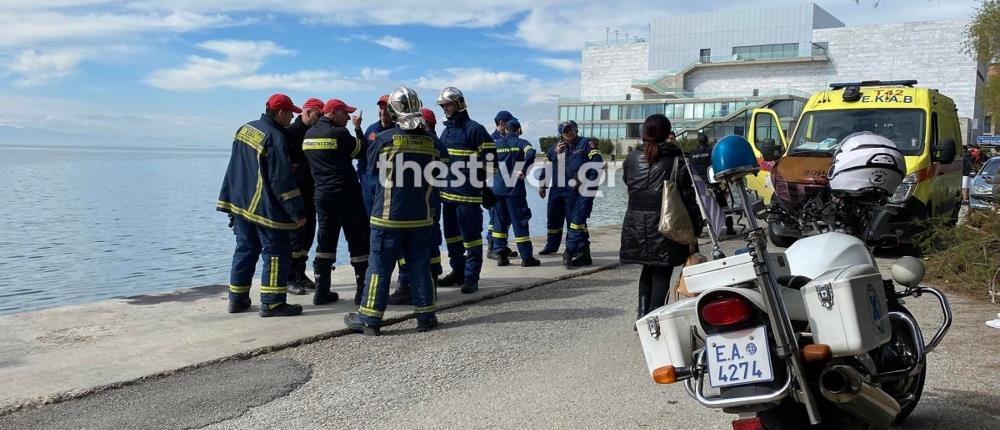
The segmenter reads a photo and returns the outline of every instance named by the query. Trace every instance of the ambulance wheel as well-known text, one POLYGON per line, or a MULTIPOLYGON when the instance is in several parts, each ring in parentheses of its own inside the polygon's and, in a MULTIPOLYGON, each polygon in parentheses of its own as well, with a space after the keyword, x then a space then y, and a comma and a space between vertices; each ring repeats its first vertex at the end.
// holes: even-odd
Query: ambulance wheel
POLYGON ((798 239, 793 237, 783 236, 777 233, 774 229, 775 222, 769 222, 767 230, 768 236, 770 240, 775 246, 785 248, 790 246, 798 239))

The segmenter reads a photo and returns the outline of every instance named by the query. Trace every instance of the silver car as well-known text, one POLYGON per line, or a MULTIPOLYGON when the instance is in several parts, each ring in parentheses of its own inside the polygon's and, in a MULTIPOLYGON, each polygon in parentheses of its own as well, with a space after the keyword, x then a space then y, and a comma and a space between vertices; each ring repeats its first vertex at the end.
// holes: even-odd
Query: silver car
POLYGON ((973 179, 970 190, 970 209, 976 210, 987 209, 994 209, 999 197, 993 193, 993 184, 997 177, 1000 170, 1000 156, 994 156, 984 164, 978 173, 973 179))

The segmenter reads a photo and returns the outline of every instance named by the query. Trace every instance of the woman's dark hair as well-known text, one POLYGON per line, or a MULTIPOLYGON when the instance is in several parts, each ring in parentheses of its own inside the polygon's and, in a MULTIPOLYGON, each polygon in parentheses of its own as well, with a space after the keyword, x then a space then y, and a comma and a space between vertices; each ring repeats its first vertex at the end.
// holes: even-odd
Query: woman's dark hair
POLYGON ((650 116, 644 121, 642 129, 642 141, 645 143, 644 154, 649 164, 655 162, 659 152, 659 144, 666 141, 668 135, 672 133, 672 127, 668 118, 662 114, 655 114, 650 116))

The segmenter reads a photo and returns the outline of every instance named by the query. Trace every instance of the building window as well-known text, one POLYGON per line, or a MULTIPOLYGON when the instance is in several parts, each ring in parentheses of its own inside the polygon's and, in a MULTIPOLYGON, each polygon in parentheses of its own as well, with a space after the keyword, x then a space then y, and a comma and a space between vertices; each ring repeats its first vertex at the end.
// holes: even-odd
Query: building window
POLYGON ((599 119, 603 121, 606 121, 611 119, 611 111, 610 106, 600 106, 600 114, 599 119))
POLYGON ((699 58, 700 56, 700 62, 705 63, 710 63, 711 61, 711 49, 702 49, 701 48, 699 58))
POLYGON ((641 139, 641 128, 642 124, 638 123, 631 123, 627 124, 625 137, 628 139, 641 139))
POLYGON ((828 52, 829 42, 819 42, 817 43, 812 43, 812 56, 827 56, 828 52))
POLYGON ((761 45, 734 47, 732 49, 734 60, 766 59, 781 58, 792 58, 798 56, 798 43, 791 43, 789 44, 783 44, 761 45))
POLYGON ((564 107, 560 107, 559 120, 561 122, 566 121, 569 119, 568 114, 568 107, 562 106, 564 107))

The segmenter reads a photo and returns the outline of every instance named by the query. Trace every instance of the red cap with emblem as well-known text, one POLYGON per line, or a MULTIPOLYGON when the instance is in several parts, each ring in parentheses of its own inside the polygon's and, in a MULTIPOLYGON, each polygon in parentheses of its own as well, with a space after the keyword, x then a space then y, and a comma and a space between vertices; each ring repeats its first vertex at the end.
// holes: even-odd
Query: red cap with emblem
POLYGON ((382 95, 378 100, 377 105, 381 106, 383 105, 387 105, 388 103, 388 95, 382 95))
POLYGON ((430 125, 436 124, 436 118, 434 112, 430 109, 423 106, 420 110, 422 116, 425 122, 430 125))
POLYGON ((285 110, 289 110, 295 113, 301 113, 302 111, 300 107, 296 107, 288 95, 277 93, 269 97, 265 108, 277 111, 285 110))

